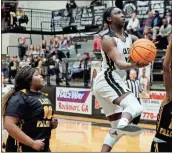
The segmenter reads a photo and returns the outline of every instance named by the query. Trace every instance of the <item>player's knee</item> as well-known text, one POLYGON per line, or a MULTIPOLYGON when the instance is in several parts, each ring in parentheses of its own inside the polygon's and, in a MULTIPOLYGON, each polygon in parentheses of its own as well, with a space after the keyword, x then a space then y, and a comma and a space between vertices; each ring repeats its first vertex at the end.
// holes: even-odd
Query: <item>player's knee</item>
POLYGON ((140 115, 141 113, 142 115, 143 109, 143 108, 141 104, 139 103, 137 99, 134 95, 135 94, 130 94, 122 100, 120 104, 121 108, 122 106, 124 110, 123 112, 127 112, 132 115, 133 119, 134 118, 140 115))
POLYGON ((140 103, 136 108, 136 113, 135 117, 136 117, 142 114, 143 112, 143 107, 140 103))
POLYGON ((143 107, 140 103, 137 109, 138 115, 138 116, 143 113, 143 107))

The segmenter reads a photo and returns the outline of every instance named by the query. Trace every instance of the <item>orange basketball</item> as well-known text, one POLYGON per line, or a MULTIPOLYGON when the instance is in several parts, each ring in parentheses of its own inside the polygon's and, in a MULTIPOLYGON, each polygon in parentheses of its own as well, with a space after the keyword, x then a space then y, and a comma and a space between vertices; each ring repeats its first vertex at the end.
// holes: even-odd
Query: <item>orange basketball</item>
POLYGON ((132 45, 130 49, 130 57, 133 62, 136 63, 146 64, 151 62, 155 59, 156 55, 156 48, 153 42, 147 39, 140 39, 136 41, 132 44, 132 45))

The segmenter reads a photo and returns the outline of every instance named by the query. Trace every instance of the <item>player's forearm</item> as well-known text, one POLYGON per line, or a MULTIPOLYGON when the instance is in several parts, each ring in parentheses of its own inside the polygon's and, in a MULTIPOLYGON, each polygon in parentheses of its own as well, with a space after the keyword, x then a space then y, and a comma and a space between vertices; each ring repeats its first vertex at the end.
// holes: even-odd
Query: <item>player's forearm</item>
POLYGON ((124 61, 120 60, 118 60, 114 63, 122 70, 128 70, 133 68, 137 68, 131 63, 128 63, 124 61))
POLYGON ((112 58, 112 60, 115 64, 116 66, 122 70, 128 70, 136 67, 131 63, 128 63, 120 57, 117 57, 115 53, 114 55, 114 52, 110 51, 112 52, 108 52, 108 55, 111 60, 112 58))
POLYGON ((30 147, 32 147, 33 141, 33 140, 22 131, 20 129, 16 124, 8 122, 9 123, 5 123, 5 126, 4 124, 6 130, 8 131, 9 135, 19 142, 30 147))

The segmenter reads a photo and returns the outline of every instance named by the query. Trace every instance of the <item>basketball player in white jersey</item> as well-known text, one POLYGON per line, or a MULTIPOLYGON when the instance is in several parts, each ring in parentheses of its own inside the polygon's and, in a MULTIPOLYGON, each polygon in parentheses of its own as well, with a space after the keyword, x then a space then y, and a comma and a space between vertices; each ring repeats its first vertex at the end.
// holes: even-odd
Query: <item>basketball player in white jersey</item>
POLYGON ((131 36, 124 32, 125 19, 122 10, 116 7, 110 7, 103 13, 103 19, 104 23, 108 24, 108 31, 102 38, 102 49, 101 51, 103 60, 101 70, 96 76, 93 88, 95 96, 98 101, 103 109, 105 114, 107 118, 110 122, 112 128, 105 138, 102 150, 102 152, 109 152, 117 141, 123 135, 131 135, 129 136, 139 135, 142 131, 142 129, 136 125, 130 124, 134 118, 138 116, 143 112, 143 108, 140 104, 135 96, 127 87, 125 83, 126 75, 126 70, 134 68, 142 67, 147 66, 139 64, 129 63, 129 50, 131 45, 136 38, 131 36))

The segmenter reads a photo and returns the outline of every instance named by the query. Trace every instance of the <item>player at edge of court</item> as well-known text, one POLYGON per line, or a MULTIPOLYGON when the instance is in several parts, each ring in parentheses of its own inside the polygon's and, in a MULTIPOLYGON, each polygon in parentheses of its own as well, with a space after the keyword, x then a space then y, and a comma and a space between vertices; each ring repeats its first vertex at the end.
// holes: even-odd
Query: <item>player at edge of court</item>
POLYGON ((156 129, 156 133, 154 138, 153 139, 151 147, 151 152, 172 152, 172 66, 171 68, 172 60, 172 40, 171 38, 169 45, 168 45, 165 57, 163 64, 163 75, 164 83, 166 91, 166 98, 163 100, 159 110, 159 113, 157 118, 156 129))
POLYGON ((45 86, 45 82, 38 69, 32 68, 26 66, 19 70, 15 78, 15 83, 14 88, 10 90, 7 94, 3 96, 2 105, 2 113, 4 121, 4 128, 8 131, 9 135, 7 139, 6 146, 6 152, 18 152, 16 151, 25 152, 38 152, 36 151, 51 152, 50 147, 51 130, 56 128, 58 123, 56 118, 53 115, 54 113, 51 102, 47 96, 39 91, 45 86))

